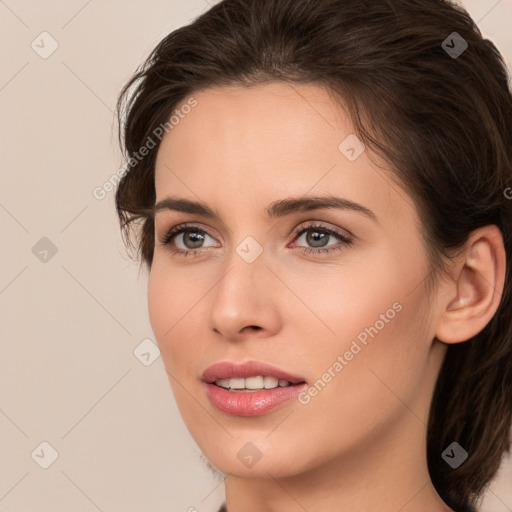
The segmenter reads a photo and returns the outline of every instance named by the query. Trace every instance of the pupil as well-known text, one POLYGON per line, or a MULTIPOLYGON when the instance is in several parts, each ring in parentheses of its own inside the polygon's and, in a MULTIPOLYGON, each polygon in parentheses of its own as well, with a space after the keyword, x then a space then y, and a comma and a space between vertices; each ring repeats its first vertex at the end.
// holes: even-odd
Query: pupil
POLYGON ((191 248, 195 248, 200 247, 202 240, 203 242, 203 237, 197 233, 193 233, 189 232, 185 234, 185 240, 184 242, 187 247, 191 248), (192 247, 188 247, 187 241, 189 241, 192 243, 192 247))
POLYGON ((309 244, 312 240, 313 244, 312 245, 316 247, 321 247, 325 246, 326 240, 329 235, 325 233, 317 232, 319 231, 315 231, 313 232, 309 232, 309 235, 307 236, 308 242, 309 244), (320 245, 315 245, 316 242, 321 242, 320 245), (320 236, 315 236, 318 235, 320 236))

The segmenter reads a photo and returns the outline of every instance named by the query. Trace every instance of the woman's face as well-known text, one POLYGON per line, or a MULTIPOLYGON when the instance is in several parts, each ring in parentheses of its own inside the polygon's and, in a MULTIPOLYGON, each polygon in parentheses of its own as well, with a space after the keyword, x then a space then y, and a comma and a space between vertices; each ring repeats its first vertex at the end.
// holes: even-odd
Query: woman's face
POLYGON ((422 441, 432 390, 444 352, 434 340, 434 304, 424 291, 429 268, 419 229, 418 215, 413 200, 369 159, 368 151, 358 145, 347 118, 321 86, 274 83, 250 87, 226 87, 206 90, 193 95, 198 104, 163 138, 157 157, 155 176, 157 203, 169 198, 201 203, 213 213, 174 210, 170 202, 158 208, 155 218, 155 249, 148 290, 150 319, 183 421, 207 458, 222 472, 245 476, 287 476, 334 464, 364 464, 391 449, 425 451, 422 441), (341 198, 330 207, 294 208, 291 199, 341 198), (167 246, 162 243, 170 230, 180 224, 191 230, 171 237, 167 246), (252 366, 208 368, 223 362, 252 366))

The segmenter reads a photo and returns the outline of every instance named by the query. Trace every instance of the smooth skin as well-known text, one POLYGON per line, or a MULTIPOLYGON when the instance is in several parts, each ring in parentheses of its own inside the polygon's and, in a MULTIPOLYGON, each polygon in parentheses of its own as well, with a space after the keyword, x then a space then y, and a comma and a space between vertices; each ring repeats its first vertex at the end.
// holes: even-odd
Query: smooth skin
POLYGON ((227 475, 225 484, 228 512, 290 512, 317 511, 442 512, 450 510, 435 491, 427 470, 425 443, 428 412, 436 379, 449 343, 463 342, 484 328, 498 308, 504 283, 505 255, 500 231, 492 225, 475 231, 431 296, 425 286, 430 269, 414 200, 391 179, 391 171, 383 172, 384 163, 366 150, 352 162, 337 147, 353 131, 347 115, 321 85, 274 82, 251 87, 235 86, 212 88, 194 93, 198 105, 165 136, 158 151, 155 170, 156 202, 171 197, 203 202, 218 214, 218 218, 169 210, 159 211, 155 217, 155 252, 148 285, 149 316, 180 412, 193 438, 213 465, 227 475), (324 388, 305 405, 293 400, 261 417, 235 417, 218 411, 208 400, 200 377, 206 368, 219 361, 261 361, 275 365, 314 384, 350 347, 353 340, 397 302, 403 307, 324 388), (372 211, 376 218, 351 209, 327 209, 293 212, 279 219, 265 217, 268 204, 283 198, 333 194, 357 203, 372 211), (297 238, 294 233, 309 223, 332 229, 354 240, 348 245, 327 234, 321 243, 315 228, 297 238), (264 251, 250 264, 236 250, 247 237, 254 238, 264 251), (261 452, 261 460, 248 468, 236 454, 249 442, 261 452), (162 242, 170 229, 182 223, 197 227, 196 238, 179 233, 166 246, 162 242), (304 249, 336 248, 327 253, 304 253, 304 249), (184 256, 170 249, 199 253, 184 256))

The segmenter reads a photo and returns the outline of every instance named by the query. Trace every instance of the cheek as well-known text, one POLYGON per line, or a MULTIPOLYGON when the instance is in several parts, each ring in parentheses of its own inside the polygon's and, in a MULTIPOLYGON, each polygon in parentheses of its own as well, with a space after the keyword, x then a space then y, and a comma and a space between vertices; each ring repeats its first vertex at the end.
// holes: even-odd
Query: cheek
POLYGON ((165 332, 173 325, 174 298, 170 293, 164 277, 158 268, 158 264, 154 261, 149 278, 147 299, 148 301, 148 309, 149 317, 153 332, 159 345, 160 345, 164 337, 165 332))
POLYGON ((301 339, 305 342, 311 341, 333 351, 347 350, 351 340, 360 335, 360 340, 364 343, 365 338, 371 339, 368 329, 374 334, 376 329, 380 338, 392 333, 399 317, 404 315, 400 310, 405 306, 404 302, 409 302, 415 298, 409 293, 414 287, 410 284, 420 280, 423 270, 420 265, 404 271, 404 267, 397 263, 394 253, 375 250, 367 253, 364 259, 348 254, 342 265, 337 266, 284 270, 283 280, 292 283, 294 292, 302 301, 297 301, 291 295, 287 298, 293 306, 292 313, 296 315, 297 324, 301 325, 301 339))
POLYGON ((304 345, 308 347, 301 355, 310 363, 310 376, 315 383, 320 378, 318 397, 314 399, 320 407, 332 407, 342 410, 359 411, 370 406, 365 412, 371 415, 390 399, 400 405, 393 392, 406 399, 414 394, 426 370, 429 346, 425 320, 428 313, 429 304, 421 284, 427 271, 426 262, 420 258, 405 265, 398 261, 396 253, 379 251, 364 260, 364 265, 355 261, 329 273, 325 270, 320 274, 310 276, 303 273, 301 279, 294 288, 299 296, 308 297, 307 304, 312 314, 305 315, 298 325, 304 345))
POLYGON ((197 322, 198 318, 194 318, 195 308, 191 307, 199 301, 200 291, 196 288, 184 286, 179 279, 179 273, 160 265, 158 261, 154 260, 148 284, 148 309, 151 326, 157 342, 172 391, 180 413, 190 428, 194 426, 202 425, 204 420, 195 408, 195 402, 190 399, 190 393, 195 395, 199 393, 199 380, 195 378, 194 370, 198 354, 202 353, 202 349, 198 346, 200 337, 190 335, 190 322, 197 322))
MULTIPOLYGON (((422 328, 425 300, 420 293, 406 297, 398 293, 391 298, 398 300, 391 304, 388 296, 381 304, 375 303, 366 316, 367 320, 363 325, 351 323, 347 336, 340 338, 337 350, 330 351, 329 357, 323 357, 318 377, 325 381, 325 372, 336 360, 341 365, 334 369, 342 368, 325 388, 311 401, 312 409, 307 415, 312 422, 308 429, 315 430, 324 428, 322 422, 329 418, 331 437, 342 445, 363 442, 400 418, 412 414, 420 418, 425 416, 419 400, 427 371, 428 361, 428 346, 425 333, 422 328), (388 323, 379 319, 381 313, 385 315, 388 311, 388 323), (341 436, 337 431, 344 431, 341 436), (341 362, 337 359, 341 355, 341 362)), ((346 327, 340 323, 340 330, 346 327)))
POLYGON ((201 292, 196 288, 186 285, 180 281, 179 276, 176 270, 167 269, 155 258, 149 279, 147 296, 149 317, 152 329, 161 352, 162 358, 168 373, 176 374, 177 370, 184 368, 182 362, 186 364, 186 359, 197 352, 196 342, 187 335, 186 325, 189 325, 195 313, 193 306, 199 299, 201 292))

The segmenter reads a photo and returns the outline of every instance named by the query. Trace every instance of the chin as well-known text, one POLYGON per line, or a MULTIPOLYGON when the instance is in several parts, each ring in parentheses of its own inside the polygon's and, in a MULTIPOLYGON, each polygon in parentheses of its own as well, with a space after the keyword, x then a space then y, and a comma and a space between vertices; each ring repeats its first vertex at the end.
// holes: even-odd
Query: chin
POLYGON ((252 434, 235 438, 224 439, 224 444, 220 447, 218 443, 213 446, 209 443, 198 445, 211 465, 224 474, 244 478, 263 478, 268 479, 270 475, 275 478, 285 478, 308 470, 308 466, 313 465, 305 457, 299 446, 285 445, 281 443, 275 444, 269 444, 265 438, 268 434, 263 432, 261 441, 256 440, 256 436, 252 434))

